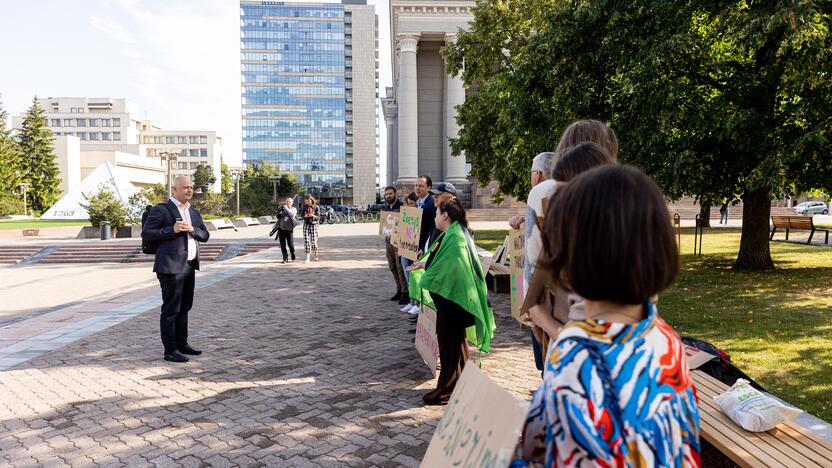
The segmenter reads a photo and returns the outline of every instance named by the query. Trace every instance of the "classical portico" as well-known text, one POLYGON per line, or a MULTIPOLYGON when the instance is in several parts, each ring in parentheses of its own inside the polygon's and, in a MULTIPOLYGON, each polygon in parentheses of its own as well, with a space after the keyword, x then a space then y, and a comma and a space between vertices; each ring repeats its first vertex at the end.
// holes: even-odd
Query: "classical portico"
POLYGON ((460 30, 466 30, 473 17, 470 11, 475 2, 466 0, 390 0, 390 10, 394 82, 393 93, 384 100, 383 110, 388 130, 388 174, 396 184, 402 187, 411 187, 418 175, 427 174, 435 181, 450 181, 466 191, 469 184, 465 155, 452 156, 448 140, 458 135, 455 106, 464 103, 466 92, 461 77, 448 75, 445 71, 445 63, 439 52, 447 44, 455 41, 460 30))

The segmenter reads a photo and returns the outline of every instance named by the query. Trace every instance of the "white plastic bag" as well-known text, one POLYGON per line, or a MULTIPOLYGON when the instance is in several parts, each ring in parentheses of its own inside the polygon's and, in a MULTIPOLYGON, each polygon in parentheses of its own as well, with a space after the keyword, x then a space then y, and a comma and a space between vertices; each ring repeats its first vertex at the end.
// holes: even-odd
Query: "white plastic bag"
POLYGON ((778 424, 792 419, 802 412, 801 410, 785 405, 779 401, 756 390, 744 379, 738 379, 734 385, 725 393, 714 397, 714 401, 734 422, 746 430, 753 432, 764 432, 773 428, 778 424))

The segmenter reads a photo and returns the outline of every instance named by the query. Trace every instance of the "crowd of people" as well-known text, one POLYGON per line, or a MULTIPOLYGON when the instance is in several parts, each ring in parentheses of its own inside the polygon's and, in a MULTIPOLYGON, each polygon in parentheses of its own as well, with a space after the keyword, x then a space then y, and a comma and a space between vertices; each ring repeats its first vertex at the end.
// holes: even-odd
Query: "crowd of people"
MULTIPOLYGON (((538 154, 533 160, 526 215, 510 219, 511 228, 525 231, 524 301, 522 318, 529 327, 535 363, 543 378, 533 397, 512 466, 700 466, 698 402, 679 335, 658 315, 658 295, 674 282, 680 262, 663 194, 654 181, 637 168, 618 163, 618 141, 613 130, 598 120, 580 120, 566 128, 555 151, 538 154)), ((452 184, 441 183, 434 190, 429 176, 419 177, 415 191, 404 199, 424 209, 419 260, 411 264, 397 256, 395 248, 388 245, 388 260, 398 288, 394 300, 402 301, 404 311, 418 314, 417 302, 436 309, 441 369, 436 389, 422 397, 426 404, 446 404, 468 358, 468 341, 487 352, 495 327, 484 283, 485 275, 479 262, 463 208, 452 184)), ((401 208, 394 186, 384 190, 390 212, 401 208)))

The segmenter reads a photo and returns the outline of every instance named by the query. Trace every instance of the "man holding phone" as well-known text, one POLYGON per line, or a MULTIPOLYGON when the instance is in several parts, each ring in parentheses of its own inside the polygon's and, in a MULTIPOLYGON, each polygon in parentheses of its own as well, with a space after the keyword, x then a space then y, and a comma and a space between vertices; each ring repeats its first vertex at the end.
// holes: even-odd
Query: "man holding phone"
POLYGON ((173 362, 186 362, 190 359, 185 355, 198 355, 202 352, 188 344, 188 313, 193 303, 195 279, 195 270, 199 270, 199 249, 198 242, 208 242, 209 234, 198 211, 188 204, 193 195, 193 185, 187 176, 176 176, 172 188, 173 195, 166 203, 157 205, 152 208, 142 229, 142 238, 147 241, 160 241, 155 255, 154 270, 160 283, 163 302, 161 309, 160 323, 161 337, 164 348, 164 359, 173 362))

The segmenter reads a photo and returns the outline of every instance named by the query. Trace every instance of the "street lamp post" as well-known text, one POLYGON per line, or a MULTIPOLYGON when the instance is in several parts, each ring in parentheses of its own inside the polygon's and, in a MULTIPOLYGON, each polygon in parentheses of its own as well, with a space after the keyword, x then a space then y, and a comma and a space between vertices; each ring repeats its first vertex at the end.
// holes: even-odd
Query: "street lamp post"
POLYGON ((172 196, 171 191, 171 162, 178 159, 177 153, 167 152, 162 152, 158 154, 162 160, 167 160, 166 175, 166 185, 169 197, 172 196))
POLYGON ((242 168, 231 168, 232 175, 234 175, 236 179, 236 213, 238 217, 240 213, 240 188, 239 183, 242 172, 242 168))
POLYGON ((278 181, 282 178, 279 176, 269 176, 269 180, 272 182, 273 188, 273 199, 272 201, 276 206, 277 202, 277 185, 278 181))
POLYGON ((21 190, 23 195, 24 207, 24 215, 28 215, 27 198, 28 189, 30 185, 29 183, 23 182, 20 185, 21 190))

